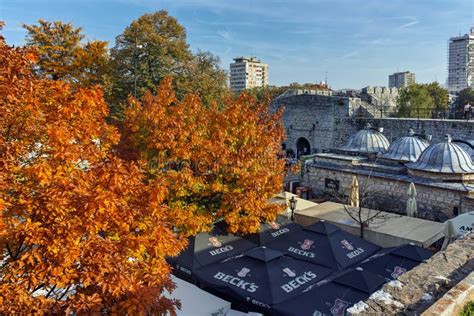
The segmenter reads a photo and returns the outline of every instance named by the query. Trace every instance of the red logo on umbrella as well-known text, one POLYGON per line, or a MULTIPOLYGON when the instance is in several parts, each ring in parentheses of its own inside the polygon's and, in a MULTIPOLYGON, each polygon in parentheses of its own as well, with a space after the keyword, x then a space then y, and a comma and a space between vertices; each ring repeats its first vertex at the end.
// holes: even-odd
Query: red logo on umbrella
POLYGON ((406 272, 406 269, 402 267, 396 266, 395 265, 393 272, 391 274, 392 278, 396 279, 400 276, 406 272))
POLYGON ((273 221, 274 222, 270 222, 270 224, 271 228, 275 230, 280 229, 280 226, 277 222, 273 221))
POLYGON ((212 246, 217 247, 221 247, 222 245, 222 243, 215 237, 211 237, 208 239, 212 246))
POLYGON ((350 251, 354 250, 354 248, 351 243, 344 239, 345 240, 341 240, 341 243, 343 247, 350 251))
POLYGON ((331 309, 330 312, 331 310, 332 315, 337 316, 344 316, 344 314, 346 309, 349 305, 349 303, 340 299, 336 299, 335 303, 331 309))
POLYGON ((313 244, 314 242, 314 241, 307 239, 305 239, 303 243, 302 243, 300 247, 301 247, 301 249, 305 250, 309 250, 313 244))

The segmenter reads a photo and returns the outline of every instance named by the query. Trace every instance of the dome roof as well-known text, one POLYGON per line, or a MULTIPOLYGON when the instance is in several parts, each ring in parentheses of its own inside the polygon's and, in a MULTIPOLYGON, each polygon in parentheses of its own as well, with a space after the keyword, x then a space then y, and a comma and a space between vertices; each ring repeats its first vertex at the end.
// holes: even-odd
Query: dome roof
POLYGON ((470 156, 465 150, 458 145, 451 142, 451 137, 447 134, 444 142, 431 145, 424 151, 416 162, 405 165, 410 169, 438 173, 474 173, 474 165, 470 156))
POLYGON ((356 134, 352 135, 348 141, 345 145, 341 147, 341 150, 352 152, 365 153, 377 153, 384 152, 389 146, 389 142, 385 136, 380 132, 371 128, 369 123, 366 128, 357 132, 356 134))
POLYGON ((403 162, 415 162, 426 148, 429 146, 429 143, 425 140, 419 137, 415 136, 413 130, 410 128, 408 136, 399 138, 393 142, 385 153, 380 156, 381 158, 403 162))
POLYGON ((463 149, 470 155, 473 162, 474 164, 474 149, 471 146, 473 146, 474 146, 474 141, 467 141, 472 145, 470 146, 468 144, 461 142, 453 141, 454 143, 463 149))

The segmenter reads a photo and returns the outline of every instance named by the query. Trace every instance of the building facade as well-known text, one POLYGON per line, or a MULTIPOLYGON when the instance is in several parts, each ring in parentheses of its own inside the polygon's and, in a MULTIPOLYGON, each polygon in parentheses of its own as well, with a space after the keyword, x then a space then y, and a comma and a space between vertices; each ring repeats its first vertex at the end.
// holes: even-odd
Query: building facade
POLYGON ((246 89, 249 89, 257 87, 263 87, 268 85, 268 70, 269 66, 263 63, 258 59, 254 57, 238 57, 234 59, 234 63, 230 63, 230 86, 231 90, 238 93, 246 89))
POLYGON ((456 93, 468 87, 474 87, 474 27, 471 29, 469 34, 450 38, 448 50, 448 73, 447 84, 449 92, 456 93))
POLYGON ((316 154, 306 160, 302 169, 301 184, 310 188, 316 196, 324 195, 337 202, 348 202, 354 175, 358 178, 362 206, 378 210, 402 214, 406 212, 407 201, 409 197, 408 190, 412 182, 416 187, 417 195, 418 217, 442 222, 457 215, 474 210, 474 165, 471 158, 473 147, 469 147, 469 152, 460 146, 460 141, 454 141, 448 136, 440 143, 431 143, 421 135, 416 135, 412 129, 404 137, 396 139, 390 146, 387 138, 378 130, 368 127, 350 137, 344 146, 325 153, 316 154))
POLYGON ((406 72, 398 72, 391 75, 389 75, 389 88, 403 88, 408 86, 416 82, 415 74, 408 71, 404 71, 406 72))

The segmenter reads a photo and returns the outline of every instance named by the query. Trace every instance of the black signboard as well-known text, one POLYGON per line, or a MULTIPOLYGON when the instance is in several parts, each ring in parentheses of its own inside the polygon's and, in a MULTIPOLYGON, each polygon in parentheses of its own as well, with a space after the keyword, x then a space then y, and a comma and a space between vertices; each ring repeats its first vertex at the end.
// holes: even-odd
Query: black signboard
POLYGON ((337 180, 329 178, 325 178, 325 188, 330 190, 333 191, 338 191, 340 186, 340 184, 339 180, 337 180))

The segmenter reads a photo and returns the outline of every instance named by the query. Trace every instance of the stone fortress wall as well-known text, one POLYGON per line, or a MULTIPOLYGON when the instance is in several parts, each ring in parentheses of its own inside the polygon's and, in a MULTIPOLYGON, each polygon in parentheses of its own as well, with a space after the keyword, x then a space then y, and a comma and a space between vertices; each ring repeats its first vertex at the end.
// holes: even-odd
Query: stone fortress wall
POLYGON ((474 140, 474 120, 468 121, 431 119, 401 118, 358 118, 355 114, 364 103, 360 98, 353 98, 333 96, 311 95, 296 95, 277 99, 271 103, 271 109, 275 110, 280 107, 284 107, 283 122, 287 136, 285 143, 287 149, 292 149, 296 153, 298 140, 304 139, 311 145, 308 153, 316 153, 333 148, 339 147, 347 141, 349 137, 369 123, 376 127, 383 127, 385 136, 391 141, 399 137, 406 136, 410 128, 419 134, 431 134, 434 142, 441 141, 446 133, 452 134, 453 139, 474 140))
POLYGON ((459 239, 450 245, 444 250, 437 253, 425 262, 402 275, 397 280, 388 283, 364 302, 352 307, 347 310, 347 314, 351 316, 373 315, 442 316, 458 315, 463 307, 470 301, 474 300, 474 254, 472 250, 474 246, 474 233, 470 233, 466 237, 459 239))
POLYGON ((271 105, 271 110, 276 110, 277 108, 284 107, 283 122, 286 132, 287 139, 285 142, 287 149, 292 149, 296 154, 298 140, 304 139, 309 142, 310 148, 308 154, 315 152, 313 149, 320 150, 333 147, 334 144, 338 142, 337 138, 340 137, 340 131, 346 123, 346 120, 353 115, 353 110, 359 106, 361 101, 357 98, 338 97, 319 95, 310 95, 302 94, 276 99, 271 105))

